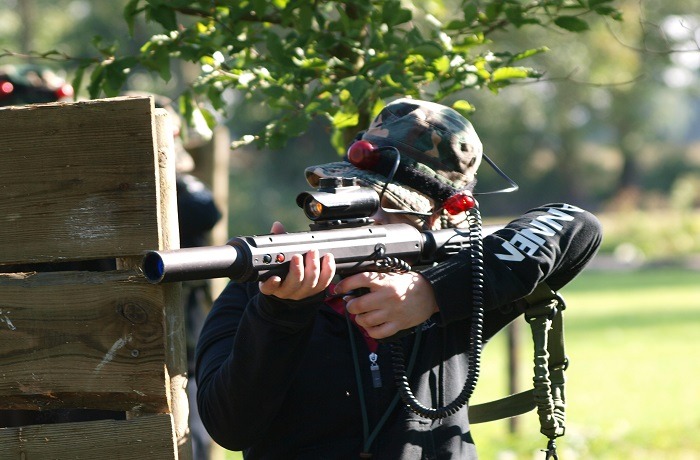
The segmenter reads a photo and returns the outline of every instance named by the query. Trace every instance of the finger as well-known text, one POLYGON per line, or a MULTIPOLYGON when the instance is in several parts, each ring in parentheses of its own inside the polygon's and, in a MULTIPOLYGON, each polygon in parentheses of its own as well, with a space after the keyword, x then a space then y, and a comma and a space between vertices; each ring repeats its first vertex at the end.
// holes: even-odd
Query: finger
POLYGON ((333 254, 329 253, 321 257, 321 271, 319 275, 318 282, 318 286, 324 289, 329 286, 332 280, 335 275, 336 266, 335 261, 333 254))
POLYGON ((359 289, 360 288, 370 288, 370 283, 372 280, 372 273, 368 272, 362 272, 345 278, 338 283, 335 288, 335 292, 338 294, 341 294, 359 289))
POLYGON ((399 332, 398 328, 394 323, 387 322, 365 329, 368 335, 374 339, 378 340, 390 337, 394 335, 399 332))
POLYGON ((313 249, 306 253, 304 260, 304 266, 303 287, 312 289, 316 288, 320 274, 320 259, 318 250, 313 249))
POLYGON ((267 295, 273 295, 278 290, 282 280, 279 276, 272 276, 266 280, 259 282, 259 289, 262 294, 267 295))
POLYGON ((299 289, 303 280, 303 260, 301 255, 295 253, 290 260, 288 271, 281 283, 275 295, 279 297, 290 298, 289 296, 299 289))
POLYGON ((356 323, 367 330, 378 326, 387 322, 387 317, 385 313, 381 310, 371 310, 366 312, 362 313, 356 315, 355 320, 356 323))
POLYGON ((349 313, 356 315, 363 315, 378 309, 374 306, 381 305, 376 302, 376 296, 371 292, 357 297, 349 296, 344 297, 346 304, 346 308, 349 313))
POLYGON ((285 229, 282 223, 278 221, 275 221, 272 225, 270 233, 275 234, 280 234, 285 233, 285 229))

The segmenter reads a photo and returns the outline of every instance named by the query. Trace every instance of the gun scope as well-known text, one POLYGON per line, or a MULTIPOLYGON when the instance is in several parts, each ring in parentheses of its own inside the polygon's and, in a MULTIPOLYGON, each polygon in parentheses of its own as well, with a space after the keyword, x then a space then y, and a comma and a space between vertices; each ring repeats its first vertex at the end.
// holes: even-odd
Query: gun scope
POLYGON ((320 179, 319 186, 316 191, 303 192, 298 195, 296 200, 297 204, 311 221, 344 220, 350 220, 366 218, 375 214, 379 208, 379 197, 376 191, 371 188, 358 186, 355 178, 347 178, 331 177, 320 179))

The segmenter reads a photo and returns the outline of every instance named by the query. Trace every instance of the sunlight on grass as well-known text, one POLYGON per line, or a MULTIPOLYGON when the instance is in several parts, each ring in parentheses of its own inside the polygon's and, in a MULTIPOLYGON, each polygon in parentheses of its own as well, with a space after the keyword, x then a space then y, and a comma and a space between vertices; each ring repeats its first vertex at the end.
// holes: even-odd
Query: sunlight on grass
MULTIPOLYGON (((690 459, 700 458, 700 437, 696 436, 700 425, 700 395, 696 383, 700 377, 696 356, 700 349, 700 278, 697 272, 669 269, 628 272, 586 272, 562 292, 568 305, 566 316, 566 346, 572 364, 567 374, 567 434, 557 442, 565 459, 690 459)), ((535 412, 518 418, 519 427, 518 436, 510 436, 506 421, 477 426, 473 429, 479 450, 485 459, 531 459, 536 451, 546 446, 546 438, 540 434, 535 412)), ((475 403, 501 396, 505 393, 505 337, 499 337, 484 350, 482 377, 474 397, 475 403)), ((520 362, 530 360, 531 344, 528 327, 523 323, 521 330, 520 362)), ((528 388, 532 374, 529 362, 520 370, 523 389, 528 388)))

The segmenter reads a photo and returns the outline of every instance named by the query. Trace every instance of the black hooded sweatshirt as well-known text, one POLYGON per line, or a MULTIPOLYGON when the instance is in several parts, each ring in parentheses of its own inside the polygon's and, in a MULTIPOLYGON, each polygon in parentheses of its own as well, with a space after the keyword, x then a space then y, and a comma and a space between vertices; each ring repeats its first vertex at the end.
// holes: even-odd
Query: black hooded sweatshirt
MULTIPOLYGON (((470 429, 466 407, 437 422, 413 414, 397 397, 389 345, 366 340, 360 328, 333 309, 322 295, 293 302, 259 294, 257 283, 230 283, 215 303, 202 330, 197 349, 198 404, 201 418, 213 439, 226 449, 244 451, 245 459, 358 459, 361 452, 371 452, 373 459, 474 459, 478 457, 470 429)), ((567 204, 552 204, 531 210, 484 239, 484 336, 486 340, 523 312, 515 301, 531 293, 542 280, 557 291, 577 275, 597 252, 601 239, 601 228, 596 218, 588 212, 567 204)), ((441 263, 420 272, 433 286, 440 312, 423 325, 422 332, 401 338, 407 363, 415 351, 415 362, 408 377, 412 391, 423 406, 438 407, 451 403, 461 392, 469 372, 472 273, 469 252, 464 251, 441 263)))

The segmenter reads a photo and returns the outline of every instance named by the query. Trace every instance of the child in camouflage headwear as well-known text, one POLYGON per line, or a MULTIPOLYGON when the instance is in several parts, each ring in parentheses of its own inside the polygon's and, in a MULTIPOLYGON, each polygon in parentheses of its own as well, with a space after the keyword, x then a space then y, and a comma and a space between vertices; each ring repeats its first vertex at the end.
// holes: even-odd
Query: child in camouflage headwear
MULTIPOLYGON (((423 419, 397 403, 390 349, 378 340, 422 324, 422 333, 401 338, 407 354, 416 348, 412 371, 407 377, 414 394, 423 405, 438 407, 451 403, 461 391, 469 374, 472 273, 470 254, 460 253, 433 267, 401 273, 359 273, 332 284, 335 270, 334 256, 311 251, 303 257, 293 257, 286 278, 272 277, 261 284, 230 284, 215 303, 201 334, 197 355, 198 402, 201 416, 214 440, 228 449, 245 451, 245 459, 274 458, 477 459, 466 407, 438 421, 423 419), (359 297, 339 296, 363 288, 370 292, 359 297)), ((466 213, 437 221, 447 194, 473 187, 483 148, 470 122, 450 108, 425 101, 401 99, 388 105, 359 138, 377 147, 394 146, 399 153, 403 169, 387 187, 385 206, 432 215, 429 223, 435 226, 460 225, 466 213)), ((600 227, 595 217, 578 207, 559 203, 532 209, 483 240, 484 339, 488 339, 523 312, 514 304, 545 280, 556 291, 573 279, 593 256, 600 243, 600 227)), ((378 171, 358 168, 346 160, 307 168, 306 177, 315 186, 321 176, 355 177, 380 191, 389 178, 378 171)), ((375 217, 377 224, 400 222, 420 225, 404 215, 379 212, 375 217)), ((278 222, 273 232, 283 231, 278 222)))
MULTIPOLYGON (((401 153, 401 160, 421 173, 421 182, 407 185, 398 178, 387 186, 385 197, 394 208, 423 213, 428 213, 441 205, 435 189, 442 185, 460 190, 474 185, 478 168, 481 162, 483 149, 479 138, 470 122, 453 109, 431 102, 408 99, 399 99, 384 108, 361 136, 360 140, 367 141, 377 147, 394 147, 401 153)), ((345 161, 306 168, 306 178, 312 186, 317 186, 320 177, 356 177, 364 184, 381 191, 387 181, 387 177, 373 171, 360 169, 345 161)), ((450 226, 459 226, 464 220, 464 215, 452 219, 450 226)))

